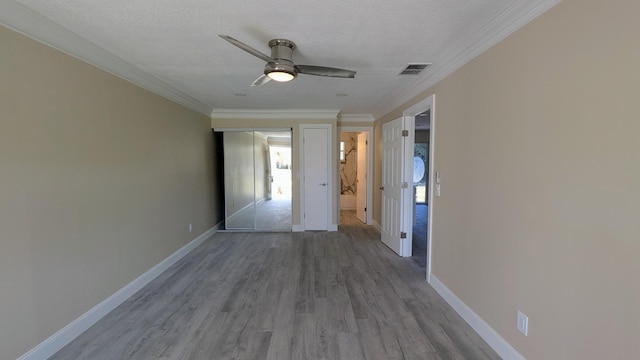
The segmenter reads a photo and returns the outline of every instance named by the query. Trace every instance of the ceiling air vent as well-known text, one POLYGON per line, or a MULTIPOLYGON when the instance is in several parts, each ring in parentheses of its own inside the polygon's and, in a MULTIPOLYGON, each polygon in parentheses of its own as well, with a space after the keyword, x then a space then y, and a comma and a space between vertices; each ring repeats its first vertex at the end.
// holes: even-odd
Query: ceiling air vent
POLYGON ((401 71, 399 75, 417 75, 421 73, 425 68, 431 64, 427 63, 415 63, 413 64, 409 64, 401 71))

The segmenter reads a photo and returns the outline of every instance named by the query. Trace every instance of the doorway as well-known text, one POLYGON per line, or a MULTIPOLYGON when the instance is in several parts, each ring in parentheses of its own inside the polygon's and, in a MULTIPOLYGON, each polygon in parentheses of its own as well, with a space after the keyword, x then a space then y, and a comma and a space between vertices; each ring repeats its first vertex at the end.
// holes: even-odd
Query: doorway
POLYGON ((359 127, 345 127, 338 128, 340 136, 338 156, 339 160, 339 183, 340 194, 339 203, 340 213, 347 212, 353 212, 353 216, 359 221, 364 224, 373 224, 371 207, 372 201, 372 176, 369 175, 372 168, 373 150, 372 138, 373 140, 373 131, 372 127, 363 126, 359 127))
MULTIPOLYGON (((432 248, 433 220, 437 202, 434 196, 436 187, 440 187, 439 176, 436 181, 435 160, 435 94, 431 96, 407 109, 403 112, 406 128, 411 131, 406 148, 406 153, 415 153, 415 144, 427 142, 426 153, 425 175, 422 180, 417 180, 416 187, 420 187, 420 182, 424 181, 424 199, 425 203, 423 208, 418 208, 420 202, 416 200, 417 190, 411 194, 413 198, 405 203, 404 212, 412 214, 410 225, 412 235, 415 229, 426 234, 417 236, 426 236, 423 253, 418 252, 419 259, 415 259, 420 262, 424 261, 427 282, 431 283, 431 266, 433 254, 432 248), (418 132, 427 129, 428 133, 418 132), (414 228, 414 225, 421 228, 414 228)), ((414 167, 412 157, 408 157, 405 168, 411 169, 406 177, 412 180, 414 167)))
POLYGON ((242 130, 223 130, 224 194, 225 226, 224 231, 261 231, 290 232, 292 228, 291 173, 291 129, 280 131, 242 130))
POLYGON ((415 116, 414 140, 413 155, 413 189, 414 191, 412 245, 412 259, 422 267, 426 269, 427 244, 429 200, 428 198, 429 160, 430 124, 430 109, 415 116))

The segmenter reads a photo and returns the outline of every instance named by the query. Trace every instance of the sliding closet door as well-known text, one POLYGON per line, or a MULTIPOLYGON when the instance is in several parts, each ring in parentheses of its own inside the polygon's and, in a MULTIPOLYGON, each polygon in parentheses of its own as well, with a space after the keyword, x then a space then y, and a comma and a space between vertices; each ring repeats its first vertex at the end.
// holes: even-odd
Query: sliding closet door
POLYGON ((254 200, 256 205, 256 217, 255 230, 263 230, 265 222, 268 222, 263 213, 264 211, 265 205, 270 199, 269 186, 271 181, 269 171, 269 150, 267 140, 267 135, 261 132, 254 132, 254 172, 255 194, 254 200))
POLYGON ((291 183, 291 131, 266 132, 262 131, 230 131, 224 131, 223 141, 224 147, 225 227, 226 230, 290 232, 292 226, 291 183))
POLYGON ((225 199, 225 216, 226 214, 225 227, 228 230, 253 230, 255 227, 255 199, 254 138, 253 132, 224 132, 224 165, 225 199))

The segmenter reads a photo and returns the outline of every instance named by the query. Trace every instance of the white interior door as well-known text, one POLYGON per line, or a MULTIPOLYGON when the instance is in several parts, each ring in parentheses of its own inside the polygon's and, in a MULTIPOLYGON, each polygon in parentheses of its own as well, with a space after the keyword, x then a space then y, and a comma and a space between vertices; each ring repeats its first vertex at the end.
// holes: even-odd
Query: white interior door
POLYGON ((330 175, 328 158, 330 137, 328 128, 303 128, 303 173, 304 195, 304 230, 328 230, 329 214, 329 183, 330 175))
POLYGON ((356 176, 357 180, 356 195, 356 215, 359 220, 366 224, 367 222, 367 215, 368 207, 366 199, 367 199, 367 170, 368 134, 365 132, 360 132, 357 136, 357 155, 356 176))
POLYGON ((383 129, 382 138, 383 144, 382 189, 382 216, 381 233, 382 241, 400 256, 403 256, 403 247, 401 235, 402 213, 402 178, 404 170, 403 157, 404 143, 402 135, 403 125, 403 119, 399 118, 390 122, 383 124, 383 129))

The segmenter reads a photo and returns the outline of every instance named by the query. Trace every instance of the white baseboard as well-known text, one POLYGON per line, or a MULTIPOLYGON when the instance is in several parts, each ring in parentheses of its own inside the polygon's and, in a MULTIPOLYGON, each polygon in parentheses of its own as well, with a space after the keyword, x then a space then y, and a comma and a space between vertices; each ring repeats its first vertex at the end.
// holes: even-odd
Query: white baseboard
POLYGON ((328 227, 328 231, 338 231, 338 225, 336 224, 330 224, 328 227))
POLYGON ((172 254, 98 304, 38 345, 17 359, 20 360, 40 360, 49 358, 102 318, 137 292, 163 272, 206 240, 215 233, 222 223, 219 223, 182 247, 172 254))
POLYGON ((440 281, 435 275, 431 274, 430 282, 433 287, 445 300, 496 352, 500 356, 504 359, 515 360, 525 360, 525 358, 520 354, 488 324, 440 281))

